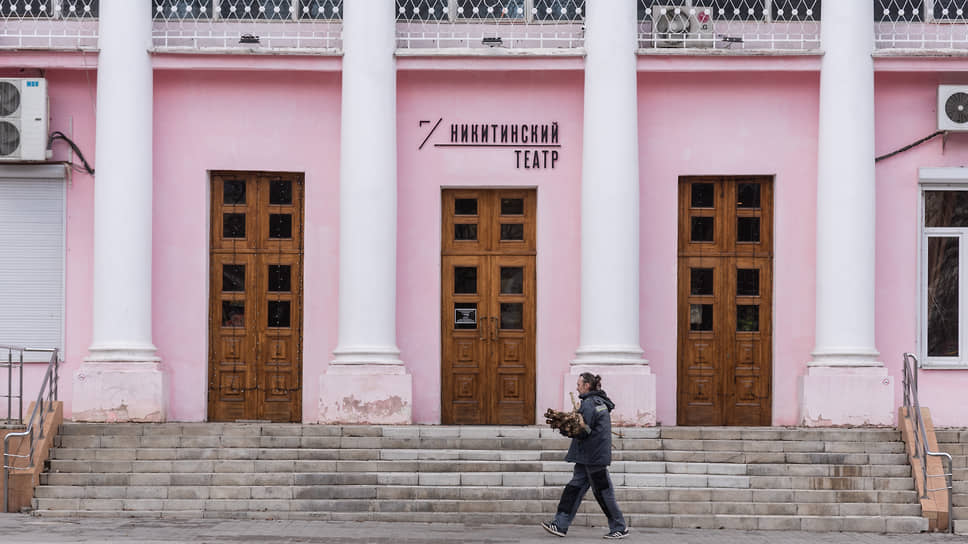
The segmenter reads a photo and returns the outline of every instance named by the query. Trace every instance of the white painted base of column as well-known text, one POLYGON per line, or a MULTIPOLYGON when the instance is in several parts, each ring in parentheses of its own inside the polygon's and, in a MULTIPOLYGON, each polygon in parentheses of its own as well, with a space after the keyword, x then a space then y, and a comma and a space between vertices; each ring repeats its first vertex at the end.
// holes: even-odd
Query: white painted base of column
POLYGON ((114 361, 109 362, 86 360, 73 375, 73 396, 72 417, 73 421, 98 422, 165 422, 167 417, 168 397, 167 376, 156 357, 154 361, 114 361))
POLYGON ((401 364, 331 364, 325 374, 320 377, 319 422, 325 424, 412 424, 413 389, 412 377, 401 364))
POLYGON ((577 401, 576 383, 580 373, 589 372, 602 376, 602 387, 616 406, 611 416, 613 426, 656 426, 656 376, 652 374, 649 364, 614 364, 608 365, 573 364, 569 373, 564 376, 563 392, 564 404, 563 410, 572 410, 570 393, 574 393, 577 401))
POLYGON ((813 427, 838 426, 894 426, 895 420, 894 381, 884 366, 849 367, 845 366, 808 366, 807 374, 801 377, 800 418, 802 425, 813 427))

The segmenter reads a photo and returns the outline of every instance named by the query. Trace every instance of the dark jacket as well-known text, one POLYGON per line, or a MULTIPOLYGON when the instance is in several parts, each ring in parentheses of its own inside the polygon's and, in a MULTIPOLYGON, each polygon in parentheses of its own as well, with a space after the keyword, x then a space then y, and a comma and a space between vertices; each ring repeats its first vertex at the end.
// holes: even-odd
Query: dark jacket
POLYGON ((596 390, 580 395, 581 403, 579 410, 588 428, 578 436, 573 438, 567 454, 565 460, 569 462, 592 465, 609 465, 611 461, 611 428, 610 413, 615 406, 603 390, 596 390))

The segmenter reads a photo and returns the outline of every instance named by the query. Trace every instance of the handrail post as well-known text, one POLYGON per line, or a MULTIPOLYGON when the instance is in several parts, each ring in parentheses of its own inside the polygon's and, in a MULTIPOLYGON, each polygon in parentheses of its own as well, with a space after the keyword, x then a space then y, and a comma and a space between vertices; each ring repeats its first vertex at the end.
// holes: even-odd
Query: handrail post
POLYGON ((8 442, 4 437, 3 452, 3 513, 7 512, 9 508, 9 469, 7 464, 8 454, 8 442))
POLYGON ((23 351, 20 351, 19 376, 19 396, 18 394, 19 412, 18 416, 20 422, 23 422, 23 390, 24 392, 23 383, 24 366, 23 355, 23 351))
POLYGON ((7 418, 8 422, 12 420, 12 387, 13 383, 12 376, 12 367, 13 363, 12 354, 12 348, 8 348, 8 362, 7 366, 8 370, 8 377, 7 381, 8 387, 8 393, 7 397, 8 401, 7 412, 7 418))

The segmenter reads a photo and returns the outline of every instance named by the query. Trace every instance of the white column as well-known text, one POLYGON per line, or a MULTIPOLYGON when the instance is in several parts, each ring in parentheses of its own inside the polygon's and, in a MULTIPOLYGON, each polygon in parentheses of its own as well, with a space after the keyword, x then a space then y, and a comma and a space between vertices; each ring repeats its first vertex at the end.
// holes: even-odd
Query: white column
POLYGON ((821 67, 818 157, 817 228, 816 346, 802 383, 801 420, 805 425, 889 425, 893 423, 894 386, 875 348, 875 248, 874 77, 872 56, 874 43, 873 6, 872 2, 848 2, 824 0, 824 14, 821 29, 821 42, 824 53, 821 67))
POLYGON ((166 416, 167 399, 165 378, 152 341, 151 273, 152 261, 152 161, 153 77, 149 49, 151 45, 151 7, 149 2, 132 2, 128 0, 102 0, 100 4, 97 88, 94 224, 93 336, 89 354, 74 377, 73 416, 76 420, 105 421, 163 421, 166 416))
POLYGON ((575 375, 587 371, 603 375, 603 386, 618 406, 612 420, 625 425, 650 425, 655 423, 655 381, 639 343, 639 183, 636 50, 637 46, 637 0, 588 0, 586 4, 585 36, 586 62, 585 66, 581 210, 581 305, 580 345, 569 374, 564 377, 564 392, 575 390, 575 375))
POLYGON ((397 183, 396 134, 395 1, 375 0, 368 2, 345 2, 343 16, 343 50, 340 173, 340 234, 339 333, 335 359, 321 378, 320 421, 335 423, 409 423, 411 419, 412 381, 400 359, 395 337, 397 183))

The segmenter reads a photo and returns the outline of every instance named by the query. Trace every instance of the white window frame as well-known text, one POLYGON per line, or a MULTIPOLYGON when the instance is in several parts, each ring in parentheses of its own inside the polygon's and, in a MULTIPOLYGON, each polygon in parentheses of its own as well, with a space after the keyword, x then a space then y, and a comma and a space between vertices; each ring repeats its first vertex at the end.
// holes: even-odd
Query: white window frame
POLYGON ((917 314, 918 333, 917 350, 922 367, 936 369, 955 369, 968 370, 968 227, 925 227, 925 191, 968 191, 968 168, 952 167, 954 168, 920 168, 919 173, 918 219, 917 314), (958 357, 929 357, 927 353, 928 301, 927 291, 928 239, 934 237, 958 237, 958 262, 959 270, 958 313, 958 357))
MULTIPOLYGON (((66 316, 66 270, 67 266, 66 253, 67 197, 67 187, 68 173, 65 166, 49 164, 43 165, 14 165, 0 164, 0 180, 18 182, 29 183, 33 180, 40 180, 51 183, 60 183, 60 192, 62 208, 60 242, 59 252, 61 257, 60 302, 57 346, 24 346, 42 348, 57 347, 63 355, 65 342, 66 316)), ((48 362, 50 358, 49 354, 43 353, 24 353, 24 362, 48 362)), ((0 342, 12 342, 15 346, 23 341, 18 338, 12 338, 5 336, 5 331, 0 330, 0 342)))

